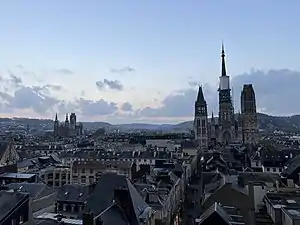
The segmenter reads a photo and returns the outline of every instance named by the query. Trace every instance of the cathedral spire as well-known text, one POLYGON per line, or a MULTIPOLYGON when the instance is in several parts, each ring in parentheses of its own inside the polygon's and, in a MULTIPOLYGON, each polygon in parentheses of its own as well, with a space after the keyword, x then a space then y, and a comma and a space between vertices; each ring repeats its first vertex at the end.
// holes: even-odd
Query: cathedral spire
POLYGON ((225 58, 225 54, 224 45, 222 42, 222 49, 221 53, 222 61, 222 69, 221 74, 222 76, 226 76, 227 75, 226 72, 225 58))
POLYGON ((212 110, 211 122, 214 126, 215 124, 215 120, 214 115, 212 110))
POLYGON ((56 112, 55 121, 58 121, 58 117, 56 112))
POLYGON ((199 103, 204 103, 205 101, 203 92, 202 87, 203 86, 199 86, 199 88, 196 102, 199 103))

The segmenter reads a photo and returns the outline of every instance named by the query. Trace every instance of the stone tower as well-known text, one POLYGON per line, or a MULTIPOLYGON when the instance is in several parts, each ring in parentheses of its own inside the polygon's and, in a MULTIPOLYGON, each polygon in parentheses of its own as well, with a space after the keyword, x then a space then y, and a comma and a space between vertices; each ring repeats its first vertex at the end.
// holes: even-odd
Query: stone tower
POLYGON ((195 110, 194 125, 194 129, 195 139, 197 142, 201 151, 207 149, 208 145, 208 128, 207 109, 207 104, 204 98, 202 87, 200 85, 198 92, 197 99, 195 102, 195 110))
POLYGON ((221 74, 219 84, 219 113, 218 128, 219 130, 218 135, 219 133, 218 141, 223 144, 227 144, 234 140, 235 140, 235 127, 234 110, 231 97, 230 80, 230 79, 226 72, 225 57, 224 45, 222 43, 221 59, 222 57, 222 65, 221 74))
POLYGON ((54 135, 56 138, 59 134, 59 123, 57 113, 56 114, 54 122, 54 135))
POLYGON ((69 120, 68 113, 66 113, 65 126, 67 128, 69 128, 70 124, 69 120))
POLYGON ((252 84, 245 84, 241 93, 241 106, 242 126, 242 131, 243 143, 246 144, 253 144, 257 141, 258 127, 257 117, 256 106, 256 102, 255 93, 252 84))

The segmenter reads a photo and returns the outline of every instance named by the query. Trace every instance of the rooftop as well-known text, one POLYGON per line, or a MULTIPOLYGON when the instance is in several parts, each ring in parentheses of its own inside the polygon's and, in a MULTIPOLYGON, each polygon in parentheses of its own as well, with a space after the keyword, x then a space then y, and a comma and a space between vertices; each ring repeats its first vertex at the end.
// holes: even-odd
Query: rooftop
POLYGON ((19 173, 3 173, 5 174, 0 174, 0 178, 12 178, 23 179, 27 179, 31 178, 35 176, 35 174, 19 173))

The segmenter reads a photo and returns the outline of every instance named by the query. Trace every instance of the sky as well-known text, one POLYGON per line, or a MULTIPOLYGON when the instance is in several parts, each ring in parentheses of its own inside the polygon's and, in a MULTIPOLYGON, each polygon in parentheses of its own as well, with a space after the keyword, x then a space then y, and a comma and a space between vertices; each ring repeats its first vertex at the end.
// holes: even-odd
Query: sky
POLYGON ((66 113, 76 112, 78 120, 87 121, 107 121, 113 123, 145 122, 158 123, 175 123, 191 119, 198 85, 203 85, 209 109, 217 114, 217 86, 220 73, 220 57, 221 43, 224 42, 226 54, 227 71, 231 78, 236 112, 239 110, 239 93, 244 83, 253 83, 257 98, 258 111, 276 115, 290 115, 299 113, 300 106, 296 106, 292 100, 294 95, 300 94, 298 88, 300 80, 299 48, 300 30, 300 2, 296 0, 285 1, 257 0, 248 1, 230 0, 204 1, 192 0, 187 1, 161 0, 142 1, 138 0, 57 0, 47 1, 23 0, 0 1, 0 98, 1 103, 0 116, 21 117, 54 118, 56 111, 60 119, 64 119, 66 113))

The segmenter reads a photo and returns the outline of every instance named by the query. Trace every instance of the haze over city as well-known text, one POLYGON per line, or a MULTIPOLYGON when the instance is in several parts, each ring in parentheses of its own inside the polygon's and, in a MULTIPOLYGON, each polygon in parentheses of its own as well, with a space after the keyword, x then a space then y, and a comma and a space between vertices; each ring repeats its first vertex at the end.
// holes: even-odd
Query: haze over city
POLYGON ((54 118, 56 111, 62 121, 66 113, 75 112, 81 121, 107 121, 113 123, 144 122, 159 123, 175 123, 192 119, 194 103, 197 95, 197 86, 202 84, 208 105, 208 112, 217 111, 218 101, 217 87, 221 69, 221 42, 225 44, 227 72, 230 77, 233 88, 235 111, 239 111, 239 97, 243 83, 252 83, 257 94, 257 111, 274 115, 290 115, 299 113, 300 107, 291 96, 299 96, 300 70, 298 56, 300 49, 298 44, 300 20, 299 10, 300 6, 299 1, 280 2, 267 0, 263 1, 178 1, 164 0, 140 1, 136 0, 122 1, 87 0, 84 5, 81 1, 54 0, 50 1, 0 1, 0 33, 1 116, 13 117, 54 118))

